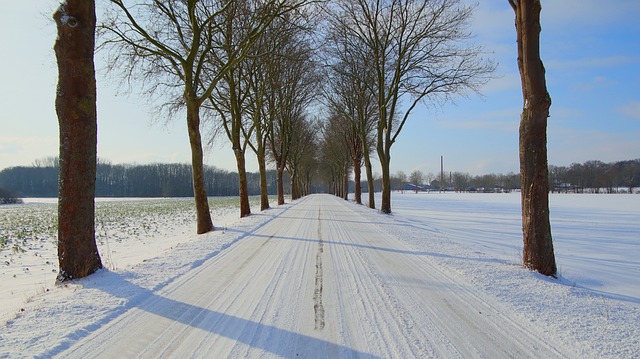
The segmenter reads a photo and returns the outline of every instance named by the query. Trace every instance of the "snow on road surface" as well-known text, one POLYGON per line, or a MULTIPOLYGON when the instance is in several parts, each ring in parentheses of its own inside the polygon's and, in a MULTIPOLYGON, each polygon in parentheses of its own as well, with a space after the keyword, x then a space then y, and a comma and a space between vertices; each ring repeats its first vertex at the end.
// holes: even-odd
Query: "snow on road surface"
MULTIPOLYGON (((343 201, 331 196, 313 196, 294 206, 228 250, 183 276, 161 291, 152 292, 135 306, 61 353, 65 357, 219 357, 256 357, 266 354, 290 358, 379 357, 383 358, 438 357, 561 357, 567 354, 564 347, 534 327, 519 322, 505 313, 488 298, 469 288, 468 284, 455 280, 431 264, 427 256, 407 248, 383 228, 360 217, 343 201)), ((122 287, 134 285, 122 279, 122 287)))
MULTIPOLYGON (((574 284, 564 278, 553 280, 523 269, 520 265, 472 243, 479 233, 473 231, 478 218, 458 215, 455 223, 446 223, 434 212, 421 218, 416 211, 388 216, 328 195, 314 195, 249 217, 176 246, 172 251, 128 269, 106 270, 36 297, 14 318, 6 322, 0 334, 0 358, 29 357, 100 358, 123 357, 182 357, 386 358, 565 358, 640 358, 640 309, 635 298, 610 295, 574 284), (461 227, 471 230, 465 243, 461 227)), ((518 224, 517 214, 514 219, 483 217, 489 226, 494 222, 496 241, 507 236, 501 232, 518 224)), ((633 257, 634 245, 627 250, 633 257)), ((482 235, 489 239, 491 229, 482 235)))

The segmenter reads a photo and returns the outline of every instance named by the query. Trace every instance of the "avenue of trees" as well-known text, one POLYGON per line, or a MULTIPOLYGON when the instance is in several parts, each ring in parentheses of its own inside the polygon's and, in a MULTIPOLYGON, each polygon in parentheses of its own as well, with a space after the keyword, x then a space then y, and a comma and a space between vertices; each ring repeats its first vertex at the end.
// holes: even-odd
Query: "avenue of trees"
MULTIPOLYGON (((59 72, 56 106, 60 128, 60 153, 58 170, 60 281, 86 276, 102 266, 95 244, 93 209, 97 186, 145 176, 126 177, 117 165, 99 172, 96 154, 96 85, 93 61, 97 33, 99 48, 106 53, 108 72, 122 83, 147 95, 160 115, 185 117, 192 157, 190 165, 157 166, 158 176, 180 177, 183 184, 189 169, 197 219, 197 234, 206 233, 214 229, 207 198, 211 193, 211 172, 204 167, 204 144, 223 137, 230 142, 237 164, 237 192, 241 218, 250 213, 245 153, 249 147, 258 157, 261 209, 269 208, 267 163, 274 167, 278 204, 284 204, 284 172, 289 174, 292 199, 311 193, 313 181, 322 180, 329 191, 347 199, 352 171, 355 179, 355 201, 362 204, 361 169, 364 165, 370 206, 374 209, 372 158, 377 157, 381 173, 381 213, 391 213, 391 149, 417 105, 439 106, 456 96, 475 92, 490 79, 496 65, 484 57, 485 50, 473 44, 468 27, 474 9, 458 0, 199 0, 170 1, 144 0, 106 0, 97 23, 94 0, 70 0, 63 2, 54 15, 59 31, 55 46, 59 72)), ((556 275, 548 214, 549 182, 546 151, 546 121, 551 103, 539 54, 540 0, 508 0, 516 15, 518 58, 524 102, 520 130, 520 176, 523 207, 524 265, 545 274, 556 275)), ((182 184, 171 190, 161 182, 156 186, 165 195, 186 191, 182 184)), ((406 179, 414 182, 425 181, 417 171, 406 179)), ((123 172, 134 173, 140 167, 130 167, 123 172)))
MULTIPOLYGON (((203 116, 203 109, 209 106, 223 123, 224 131, 232 144, 238 167, 240 184, 240 216, 250 214, 245 181, 244 158, 246 143, 252 135, 252 130, 245 127, 245 120, 250 118, 246 111, 248 95, 247 75, 250 71, 248 58, 260 57, 256 47, 267 30, 276 19, 299 16, 311 1, 303 0, 212 0, 169 2, 141 0, 126 3, 121 0, 108 0, 104 19, 99 27, 103 46, 110 54, 109 66, 114 74, 123 78, 126 82, 135 81, 151 96, 156 98, 172 114, 185 113, 192 157, 192 180, 197 216, 197 233, 204 233, 214 229, 208 205, 204 174, 202 128, 207 116, 203 116)), ((289 83, 282 83, 283 88, 289 83)))

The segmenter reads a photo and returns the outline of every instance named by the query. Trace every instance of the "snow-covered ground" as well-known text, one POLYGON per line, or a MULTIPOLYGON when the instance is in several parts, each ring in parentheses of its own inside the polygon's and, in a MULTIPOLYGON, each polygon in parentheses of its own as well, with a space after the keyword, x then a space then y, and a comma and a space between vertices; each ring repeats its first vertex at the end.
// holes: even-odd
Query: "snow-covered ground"
MULTIPOLYGON (((200 236, 192 235, 192 227, 157 225, 144 240, 121 237, 121 243, 130 242, 125 251, 115 250, 110 240, 112 266, 88 278, 57 289, 44 275, 0 273, 2 294, 15 282, 43 285, 15 308, 3 311, 4 328, 0 333, 0 357, 91 357, 116 353, 132 356, 285 357, 551 357, 640 358, 640 263, 640 195, 552 195, 551 215, 560 279, 552 280, 525 270, 520 265, 521 238, 519 194, 394 194, 392 217, 328 196, 310 196, 296 203, 226 223, 226 229, 200 236), (171 244, 151 253, 149 242, 167 240, 171 244)), ((143 228, 143 219, 132 227, 143 228)))
MULTIPOLYGON (((50 291, 54 284, 58 269, 57 248, 57 198, 26 198, 25 204, 0 206, 0 310, 0 320, 7 320, 20 311, 40 294, 50 291)), ((192 199, 186 198, 156 199, 140 198, 97 198, 96 203, 96 238, 103 265, 111 271, 130 267, 151 258, 162 255, 175 246, 194 238, 195 226, 195 211, 192 199)), ((215 225, 223 227, 237 219, 237 198, 211 198, 212 214, 216 220, 215 225)), ((256 199, 252 198, 254 210, 258 210, 256 199)))
MULTIPOLYGON (((551 194, 550 199, 550 214, 554 247, 559 273, 564 281, 576 286, 589 288, 608 298, 618 298, 640 306, 640 196, 624 194, 611 195, 595 194, 551 194)), ((505 194, 437 193, 406 193, 393 195, 393 209, 396 219, 408 225, 418 225, 425 230, 437 232, 439 236, 495 259, 517 264, 521 263, 522 235, 520 204, 520 192, 505 194)))

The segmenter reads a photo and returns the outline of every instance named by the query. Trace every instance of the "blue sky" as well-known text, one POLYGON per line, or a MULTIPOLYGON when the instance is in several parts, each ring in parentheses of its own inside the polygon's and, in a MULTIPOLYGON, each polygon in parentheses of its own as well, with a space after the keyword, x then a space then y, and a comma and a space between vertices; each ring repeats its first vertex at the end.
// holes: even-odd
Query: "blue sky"
MULTIPOLYGON (((640 0, 543 0, 541 50, 547 73, 547 84, 553 102, 548 131, 549 164, 563 165, 590 160, 613 161, 640 158, 640 26, 637 20, 640 15, 640 0)), ((485 0, 478 4, 470 29, 475 35, 474 41, 490 52, 489 56, 499 64, 495 78, 482 89, 482 95, 470 94, 443 106, 426 106, 416 109, 392 150, 391 170, 439 172, 441 154, 445 161, 445 170, 468 172, 472 174, 518 172, 518 127, 522 101, 516 58, 514 15, 506 0, 485 0)), ((0 19, 2 25, 0 67, 0 168, 31 164, 35 159, 58 155, 58 131, 54 105, 57 70, 52 48, 55 40, 55 25, 51 19, 57 1, 23 0, 4 4, 0 19)), ((190 155, 184 115, 166 123, 154 119, 145 100, 119 93, 113 82, 98 72, 98 155, 115 163, 190 162, 190 155)), ((230 146, 221 141, 207 152, 206 163, 229 170, 236 169, 230 146)), ((249 170, 257 170, 254 160, 249 159, 249 170)), ((97 68, 101 67, 98 55, 97 68)))

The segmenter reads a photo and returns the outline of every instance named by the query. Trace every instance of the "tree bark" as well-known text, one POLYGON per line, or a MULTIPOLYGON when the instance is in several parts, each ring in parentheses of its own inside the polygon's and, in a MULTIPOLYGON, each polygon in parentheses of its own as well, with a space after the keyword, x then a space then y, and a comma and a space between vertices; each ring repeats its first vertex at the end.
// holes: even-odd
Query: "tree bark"
POLYGON ((378 155, 380 159, 381 168, 382 176, 382 191, 381 206, 380 211, 387 214, 391 214, 391 191, 390 168, 390 145, 386 144, 380 140, 378 147, 378 155))
POLYGON ((343 191, 342 196, 344 200, 348 200, 349 188, 349 169, 347 163, 345 163, 343 171, 343 191))
POLYGON ((375 185, 372 170, 372 166, 369 154, 366 150, 363 154, 364 158, 365 168, 368 184, 368 188, 369 208, 375 209, 375 185))
POLYGON ((247 178, 244 153, 241 149, 234 149, 239 177, 239 186, 240 208, 240 217, 242 218, 247 216, 251 214, 250 204, 249 202, 247 184, 247 178))
POLYGON ((260 176, 260 182, 261 204, 261 211, 263 211, 270 208, 267 179, 266 174, 266 162, 265 155, 264 146, 260 146, 257 156, 258 160, 260 176))
POLYGON ((58 37, 54 46, 59 72, 57 94, 55 103, 59 126, 60 145, 59 162, 58 243, 59 272, 57 278, 58 283, 87 276, 102 268, 101 259, 95 242, 95 195, 97 148, 97 128, 96 87, 94 59, 96 17, 95 12, 95 2, 91 0, 70 0, 62 3, 53 16, 57 25, 58 37))
POLYGON ((292 200, 296 200, 300 198, 301 197, 299 188, 298 171, 294 169, 290 171, 290 180, 291 192, 292 200))
POLYGON ((521 117, 519 142, 521 181, 523 243, 523 265, 542 274, 555 277, 557 272, 550 225, 548 200, 549 192, 547 153, 547 121, 551 100, 546 88, 545 69, 540 58, 539 45, 541 4, 539 0, 509 0, 516 14, 516 27, 518 43, 518 65, 521 77, 524 105, 521 117))
POLYGON ((373 177, 373 170, 371 167, 371 160, 366 154, 365 156, 364 167, 367 174, 367 189, 369 192, 369 208, 374 209, 376 208, 376 192, 375 181, 373 177))
POLYGON ((197 219, 197 234, 203 234, 214 230, 214 228, 210 213, 204 178, 204 160, 200 130, 200 116, 199 105, 194 95, 189 95, 188 87, 185 96, 187 111, 187 124, 192 156, 192 178, 197 219))
POLYGON ((280 164, 277 165, 276 174, 277 195, 277 199, 278 205, 284 205, 285 203, 284 194, 284 190, 283 177, 284 169, 282 165, 280 164))
POLYGON ((356 140, 355 143, 354 154, 353 158, 354 176, 354 199, 357 204, 362 204, 361 176, 361 160, 362 154, 361 152, 362 148, 361 141, 356 140))

